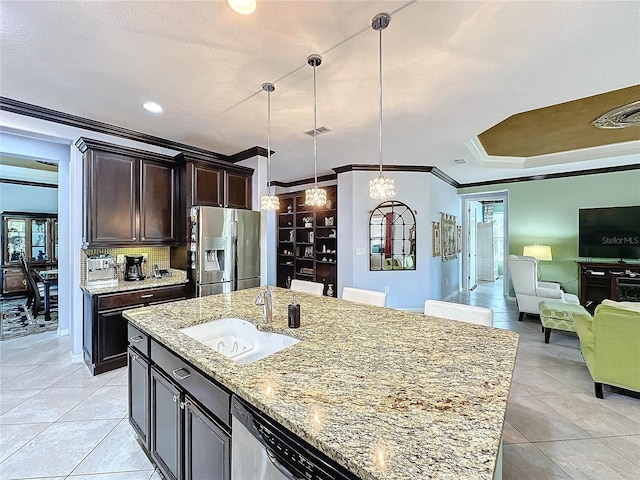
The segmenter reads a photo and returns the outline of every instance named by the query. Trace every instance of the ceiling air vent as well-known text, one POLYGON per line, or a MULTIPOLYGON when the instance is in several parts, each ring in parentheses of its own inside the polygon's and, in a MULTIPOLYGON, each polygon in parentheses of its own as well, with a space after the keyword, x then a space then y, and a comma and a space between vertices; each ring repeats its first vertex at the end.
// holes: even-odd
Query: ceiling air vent
POLYGON ((605 113, 592 122, 595 127, 603 129, 613 129, 630 127, 635 126, 640 126, 640 101, 636 101, 619 107, 605 113))
MULTIPOLYGON (((315 130, 317 136, 331 131, 333 130, 325 126, 321 126, 316 129, 315 130)), ((310 136, 314 136, 314 129, 304 132, 306 134, 310 136)))
POLYGON ((465 159, 461 158, 457 159, 452 160, 453 163, 459 165, 468 163, 467 162, 465 159))

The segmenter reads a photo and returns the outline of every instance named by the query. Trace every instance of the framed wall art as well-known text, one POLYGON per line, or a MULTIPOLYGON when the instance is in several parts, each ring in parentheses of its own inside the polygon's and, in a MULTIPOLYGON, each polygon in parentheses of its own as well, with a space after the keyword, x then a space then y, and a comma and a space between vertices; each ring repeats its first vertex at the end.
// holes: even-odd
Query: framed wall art
POLYGON ((456 252, 461 254, 462 250, 462 226, 457 226, 456 229, 456 234, 457 232, 456 239, 456 252))
POLYGON ((456 243, 457 234, 456 231, 456 216, 444 213, 441 212, 441 227, 442 249, 442 257, 443 261, 448 261, 457 258, 456 243))
POLYGON ((432 256, 437 257, 441 255, 441 245, 440 226, 440 222, 432 222, 432 256))

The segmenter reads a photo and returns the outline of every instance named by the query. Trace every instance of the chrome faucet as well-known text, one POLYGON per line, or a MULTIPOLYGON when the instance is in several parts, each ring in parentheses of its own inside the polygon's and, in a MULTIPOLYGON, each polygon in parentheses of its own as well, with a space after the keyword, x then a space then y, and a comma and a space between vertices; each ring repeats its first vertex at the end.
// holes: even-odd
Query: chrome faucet
POLYGON ((255 304, 263 307, 263 323, 267 325, 273 324, 272 323, 273 305, 272 294, 267 285, 265 290, 260 292, 260 293, 256 299, 255 304))

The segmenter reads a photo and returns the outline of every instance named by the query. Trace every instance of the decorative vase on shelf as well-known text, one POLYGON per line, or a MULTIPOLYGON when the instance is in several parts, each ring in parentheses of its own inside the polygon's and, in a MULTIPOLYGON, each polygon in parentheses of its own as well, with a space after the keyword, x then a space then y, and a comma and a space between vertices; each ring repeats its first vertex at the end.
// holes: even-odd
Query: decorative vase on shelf
POLYGON ((334 293, 333 286, 333 284, 329 284, 327 290, 327 296, 332 297, 333 297, 334 293))

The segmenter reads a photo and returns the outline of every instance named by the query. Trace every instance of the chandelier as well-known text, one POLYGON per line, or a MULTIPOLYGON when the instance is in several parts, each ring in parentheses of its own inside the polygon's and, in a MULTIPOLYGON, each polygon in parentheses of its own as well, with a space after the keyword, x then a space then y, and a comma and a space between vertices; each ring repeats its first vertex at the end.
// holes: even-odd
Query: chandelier
POLYGON ((389 25, 390 17, 387 13, 380 13, 373 18, 371 24, 373 29, 379 32, 379 173, 378 177, 370 181, 369 190, 370 199, 381 200, 392 199, 395 195, 395 187, 393 178, 383 176, 382 169, 383 162, 382 159, 382 134, 383 112, 382 66, 382 31, 389 25))
POLYGON ((314 77, 314 128, 313 132, 314 144, 314 187, 310 188, 305 191, 305 204, 309 206, 322 206, 326 205, 327 199, 326 191, 318 187, 317 174, 317 96, 316 73, 316 67, 320 65, 322 61, 321 55, 313 54, 306 59, 308 64, 313 67, 314 77))
POLYGON ((275 85, 272 83, 264 83, 262 86, 263 90, 267 92, 268 102, 268 121, 267 144, 267 184, 266 195, 261 197, 261 210, 270 211, 278 211, 280 206, 279 199, 275 194, 271 194, 271 156, 270 135, 271 113, 271 94, 275 89, 275 85))

